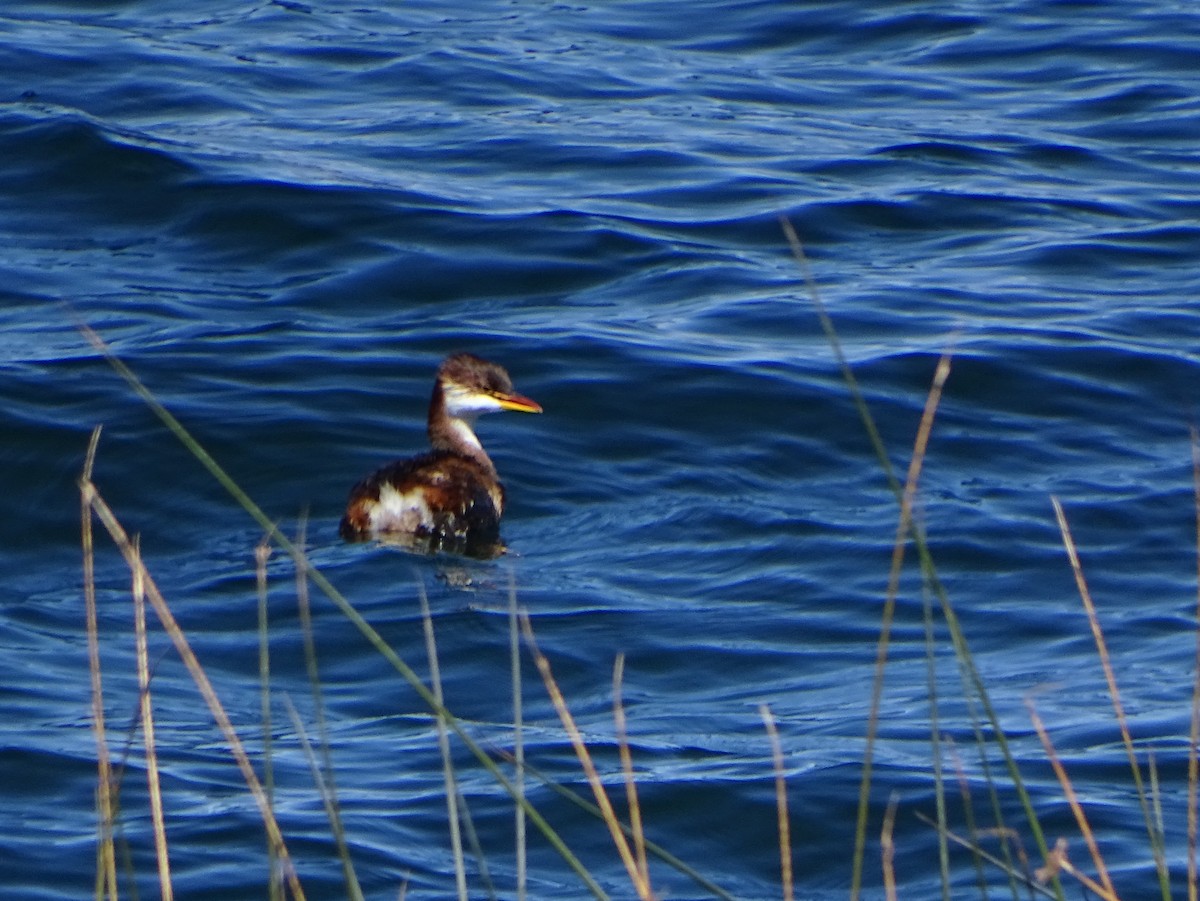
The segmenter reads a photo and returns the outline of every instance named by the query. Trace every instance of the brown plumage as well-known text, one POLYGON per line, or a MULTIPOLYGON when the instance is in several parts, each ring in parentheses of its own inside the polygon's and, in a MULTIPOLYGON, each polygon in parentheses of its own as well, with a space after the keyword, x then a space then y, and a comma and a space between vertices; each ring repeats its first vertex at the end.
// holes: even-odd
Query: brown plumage
POLYGON ((505 497, 496 469, 471 428, 479 414, 504 410, 542 412, 539 404, 514 392, 510 378, 502 367, 469 354, 456 354, 445 359, 438 370, 428 413, 428 433, 432 450, 420 456, 387 464, 352 488, 339 531, 343 538, 354 542, 374 538, 428 553, 444 551, 478 557, 494 557, 506 551, 498 533, 505 497))

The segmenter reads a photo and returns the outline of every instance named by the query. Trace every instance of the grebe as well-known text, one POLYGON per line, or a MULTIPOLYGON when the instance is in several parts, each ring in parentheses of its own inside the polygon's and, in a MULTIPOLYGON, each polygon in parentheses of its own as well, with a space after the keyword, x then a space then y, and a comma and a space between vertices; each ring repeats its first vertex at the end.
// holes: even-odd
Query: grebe
POLYGON ((353 487, 338 531, 348 541, 375 539, 430 553, 444 551, 485 558, 500 556, 506 549, 498 534, 506 494, 493 464, 473 430, 474 419, 480 414, 505 410, 539 413, 543 410, 535 401, 515 393, 508 373, 501 367, 471 354, 461 353, 447 357, 438 368, 428 413, 428 435, 432 450, 416 457, 388 464, 353 487))

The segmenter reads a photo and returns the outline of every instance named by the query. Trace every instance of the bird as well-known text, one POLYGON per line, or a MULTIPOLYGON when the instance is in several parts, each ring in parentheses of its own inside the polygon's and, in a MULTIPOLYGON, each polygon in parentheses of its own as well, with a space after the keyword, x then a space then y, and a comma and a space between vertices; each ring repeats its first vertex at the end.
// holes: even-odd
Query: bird
POLYGON ((486 559, 502 555, 507 551, 498 530, 505 503, 505 491, 494 465, 474 432, 474 422, 480 414, 504 411, 542 413, 540 404, 515 392, 505 368, 469 353, 455 353, 445 358, 438 368, 429 406, 427 428, 431 449, 426 453, 387 464, 352 487, 338 531, 345 540, 355 542, 374 540, 429 554, 443 552, 486 559))

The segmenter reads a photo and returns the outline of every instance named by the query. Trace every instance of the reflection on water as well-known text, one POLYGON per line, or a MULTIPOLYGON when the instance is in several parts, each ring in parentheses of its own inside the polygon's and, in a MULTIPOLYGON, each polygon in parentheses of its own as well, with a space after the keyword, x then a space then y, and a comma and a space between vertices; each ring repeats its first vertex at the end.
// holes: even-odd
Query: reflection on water
POLYGON ((428 534, 389 532, 370 539, 360 539, 364 541, 374 541, 387 548, 423 556, 454 555, 469 557, 481 560, 492 560, 507 553, 507 547, 502 541, 496 540, 492 541, 445 534, 446 533, 428 534))

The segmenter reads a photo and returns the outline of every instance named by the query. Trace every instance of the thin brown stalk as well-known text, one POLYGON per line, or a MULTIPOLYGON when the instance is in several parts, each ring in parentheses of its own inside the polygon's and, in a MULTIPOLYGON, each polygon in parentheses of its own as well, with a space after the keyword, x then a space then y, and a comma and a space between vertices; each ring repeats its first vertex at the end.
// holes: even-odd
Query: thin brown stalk
MULTIPOLYGON (((335 816, 333 812, 334 798, 332 789, 327 783, 326 778, 298 711, 289 696, 284 694, 282 698, 303 753, 310 766, 310 772, 328 817, 332 823, 335 816)), ((346 884, 357 890, 357 880, 346 884)), ((361 899, 361 892, 357 897, 361 899)))
MULTIPOLYGON (((939 577, 922 528, 915 522, 912 533, 923 576, 938 598, 965 684, 967 703, 973 706, 971 692, 976 695, 992 728, 991 737, 999 749, 1038 848, 1045 856, 1049 850, 1034 807, 982 678, 974 662, 957 617, 939 577)), ((831 319, 823 305, 801 244, 794 229, 785 217, 780 217, 781 226, 804 278, 809 295, 833 350, 841 372, 890 489, 900 503, 902 491, 873 418, 841 347, 831 319)), ((856 825, 850 893, 851 901, 856 901, 860 897, 866 838, 866 799, 860 794, 860 815, 856 825)), ((1003 828, 1003 819, 995 786, 989 781, 989 796, 997 823, 1003 828)), ((982 765, 987 770, 983 731, 973 722, 982 765)), ((1056 894, 1062 899, 1061 888, 1055 883, 1056 894)))
POLYGON ((134 610, 136 654, 142 728, 146 757, 146 769, 161 897, 165 901, 171 901, 173 893, 155 739, 154 722, 151 699, 145 612, 145 590, 140 557, 140 543, 136 535, 133 544, 133 552, 138 562, 132 569, 132 594, 134 610))
MULTIPOLYGON (((274 778, 272 748, 272 724, 270 682, 270 663, 268 621, 268 594, 267 563, 271 553, 269 539, 265 536, 255 549, 256 579, 258 603, 259 663, 261 715, 262 719, 263 771, 264 791, 269 806, 274 806, 274 778)), ((279 864, 273 843, 267 840, 268 866, 268 898, 272 901, 282 901, 283 895, 279 864)))
POLYGON ((1094 835, 1068 775, 1039 715, 1032 697, 1026 697, 1025 701, 1031 720, 1074 816, 1080 832, 1084 839, 1102 883, 1106 897, 1115 897, 1115 892, 1094 835))
POLYGON ((344 827, 342 821, 324 706, 308 588, 308 558, 305 550, 307 516, 302 513, 295 543, 296 553, 294 557, 298 612, 302 630, 306 668, 314 703, 314 710, 323 768, 322 795, 349 896, 354 901, 362 901, 363 896, 346 840, 344 827))
POLYGON ((922 468, 934 419, 950 369, 951 358, 948 352, 939 359, 921 418, 901 499, 901 508, 897 524, 874 671, 857 815, 854 869, 851 898, 856 900, 861 882, 861 868, 864 853, 874 746, 877 734, 891 630, 909 531, 912 524, 912 513, 922 468))
MULTIPOLYGON (((930 741, 936 809, 939 821, 943 826, 947 823, 945 779, 943 769, 943 753, 940 738, 940 716, 935 637, 933 614, 933 602, 930 587, 927 583, 922 590, 922 610, 925 634, 925 655, 930 717, 930 741)), ((943 901, 950 901, 950 869, 948 844, 943 834, 938 835, 938 854, 943 901)))
POLYGON ((767 704, 760 704, 759 710, 771 746, 775 783, 776 808, 781 870, 782 890, 784 901, 792 901, 794 894, 794 883, 790 834, 790 820, 788 809, 785 763, 781 744, 774 717, 767 704))
POLYGON ((1159 886, 1163 901, 1170 901, 1169 879, 1161 833, 1155 829, 1154 820, 1147 797, 1131 734, 1103 633, 1064 510, 1057 497, 1052 496, 1051 500, 1079 593, 1087 615, 1126 752, 1148 835, 1159 881, 1159 886))
POLYGON ((614 724, 616 729, 618 748, 624 774, 631 829, 633 836, 638 869, 645 883, 650 885, 645 839, 631 753, 627 735, 626 718, 622 700, 622 688, 625 657, 623 653, 619 653, 614 661, 613 684, 613 698, 614 724))
POLYGON ((1159 836, 1165 835, 1165 826, 1163 817, 1161 789, 1159 779, 1159 772, 1152 748, 1147 755, 1147 764, 1150 786, 1150 796, 1154 817, 1155 828, 1159 836))
POLYGON ((101 428, 97 426, 92 432, 80 481, 81 499, 81 535, 85 612, 91 688, 92 727, 97 746, 97 801, 98 817, 96 898, 106 895, 113 901, 117 900, 116 863, 113 837, 114 823, 114 800, 112 796, 112 772, 106 736, 95 585, 94 542, 89 490, 83 486, 90 486, 101 428))
POLYGON ((87 503, 104 526, 131 568, 140 568, 148 597, 167 634, 191 675, 231 750, 237 765, 258 806, 270 839, 276 847, 294 898, 301 899, 305 897, 293 867, 280 829, 240 739, 211 683, 152 577, 133 551, 127 533, 91 481, 81 478, 80 488, 87 503))
POLYGON ((897 901, 896 884, 894 869, 894 826, 898 802, 898 793, 893 790, 886 809, 881 832, 881 851, 883 878, 886 898, 890 901, 897 901))
MULTIPOLYGON (((722 901, 736 901, 732 894, 703 875, 660 845, 649 839, 645 839, 647 852, 692 880, 705 891, 722 901)), ((603 814, 600 808, 572 789, 560 784, 531 764, 526 761, 525 769, 529 774, 542 782, 544 786, 592 816, 602 818, 603 814)), ((513 755, 501 748, 497 748, 496 753, 500 758, 510 763, 514 762, 513 755)), ((620 828, 628 838, 633 839, 632 828, 621 822, 620 828)))
POLYGON ((642 880, 637 864, 628 842, 581 734, 554 678, 549 661, 538 648, 528 616, 522 613, 521 624, 523 633, 547 691, 568 735, 588 781, 619 855, 640 899, 647 901, 653 897, 649 884, 642 880))
MULTIPOLYGON (((607 895, 572 851, 527 798, 519 799, 506 775, 478 742, 473 739, 451 711, 439 706, 430 691, 415 672, 392 648, 318 568, 305 564, 310 578, 378 653, 383 657, 435 713, 440 716, 497 783, 521 805, 529 819, 597 899, 605 899, 607 895)), ((153 394, 92 328, 81 324, 78 328, 85 337, 148 406, 164 425, 247 513, 281 548, 300 563, 299 551, 291 541, 253 500, 194 438, 183 425, 153 394)))
POLYGON ((513 759, 514 763, 513 787, 515 791, 515 824, 517 901, 525 901, 527 889, 526 814, 522 803, 525 791, 525 768, 523 734, 523 708, 517 597, 514 571, 509 569, 509 621, 510 661, 512 680, 514 737, 513 759))
POLYGON ((305 758, 309 765, 311 775, 319 793, 328 808, 327 795, 323 772, 303 721, 289 694, 283 693, 281 698, 305 758))
MULTIPOLYGON (((1005 860, 984 850, 977 841, 969 839, 941 826, 932 818, 916 810, 913 815, 922 822, 944 833, 948 840, 977 854, 980 858, 1003 872, 1012 879, 1024 884, 1031 892, 1035 892, 1045 897, 1058 897, 1056 893, 1037 883, 1027 871, 1018 871, 1005 860)), ((996 830, 984 830, 980 835, 996 834, 996 837, 1003 842, 1013 842, 1020 849, 1019 836, 1009 828, 1004 835, 998 835, 996 830)), ((1018 854, 1023 864, 1027 863, 1023 848, 1018 854)))
POLYGON ((461 825, 466 844, 476 864, 479 877, 483 884, 483 890, 486 894, 487 901, 498 901, 498 896, 482 846, 465 795, 460 789, 457 794, 457 800, 461 825))
POLYGON ((1036 875, 1039 881, 1044 882, 1056 876, 1061 871, 1073 876, 1090 891, 1105 901, 1121 901, 1116 895, 1090 877, 1078 870, 1072 865, 1067 857, 1067 841, 1063 838, 1059 838, 1044 867, 1039 868, 1036 875))
MULTIPOLYGON (((975 846, 978 844, 978 834, 973 806, 970 784, 966 774, 962 759, 956 744, 951 736, 946 736, 943 743, 949 754, 955 772, 963 807, 964 819, 968 835, 975 846)), ((974 846, 972 857, 976 871, 980 896, 984 901, 988 899, 987 885, 981 857, 974 846)), ((938 818, 940 826, 939 833, 943 840, 949 838, 944 812, 939 807, 938 818)))
MULTIPOLYGON (((441 717, 435 716, 437 741, 442 761, 452 853, 454 862, 457 893, 460 901, 467 901, 468 897, 457 801, 458 792, 446 726, 441 717)), ((440 671, 431 615, 427 597, 423 582, 418 578, 417 582, 427 656, 429 661, 431 687, 438 706, 444 706, 440 671)))
MULTIPOLYGON (((965 644, 958 626, 951 624, 951 637, 957 648, 962 643, 958 658, 961 678, 964 684, 964 697, 974 740, 980 774, 986 788, 986 797, 994 825, 981 831, 997 837, 1005 863, 1004 871, 1007 875, 1016 872, 1013 862, 1013 843, 1018 834, 1006 824, 1000 793, 988 752, 988 738, 985 734, 976 701, 977 696, 993 728, 992 737, 1000 748, 1010 776, 1026 811, 1027 820, 1038 848, 1049 852, 1028 795, 1019 779, 1019 770, 1007 747, 1007 742, 988 699, 980 676, 966 655, 965 644), (975 696, 968 690, 971 685, 975 685, 975 696)), ((1029 873, 1028 860, 1018 839, 1015 849, 1023 871, 1029 873)), ((1015 899, 1018 895, 1016 883, 1013 876, 1009 875, 1011 896, 1015 899)), ((943 606, 949 625, 954 613, 943 606)), ((1062 901, 1061 886, 1055 883, 1056 896, 1062 901)))
MULTIPOLYGON (((327 819, 333 824, 336 816, 334 811, 335 797, 332 788, 329 784, 298 711, 289 696, 284 694, 282 698, 302 750, 309 765, 312 778, 326 812, 327 819)), ((348 892, 353 890, 349 887, 357 888, 357 881, 347 882, 348 892)), ((361 899, 361 892, 356 896, 361 899)))

